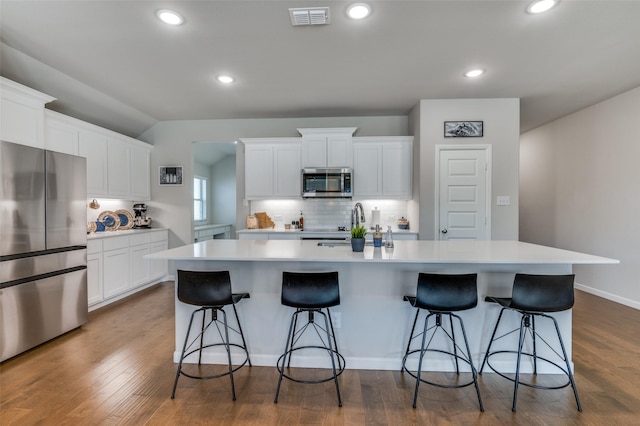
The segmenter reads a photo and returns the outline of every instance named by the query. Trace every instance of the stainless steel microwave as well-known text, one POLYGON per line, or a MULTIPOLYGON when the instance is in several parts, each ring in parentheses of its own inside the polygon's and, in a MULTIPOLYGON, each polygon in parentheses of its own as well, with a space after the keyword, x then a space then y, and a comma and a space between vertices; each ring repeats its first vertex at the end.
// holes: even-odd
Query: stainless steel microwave
POLYGON ((306 168, 302 170, 302 198, 352 198, 352 172, 350 168, 306 168))

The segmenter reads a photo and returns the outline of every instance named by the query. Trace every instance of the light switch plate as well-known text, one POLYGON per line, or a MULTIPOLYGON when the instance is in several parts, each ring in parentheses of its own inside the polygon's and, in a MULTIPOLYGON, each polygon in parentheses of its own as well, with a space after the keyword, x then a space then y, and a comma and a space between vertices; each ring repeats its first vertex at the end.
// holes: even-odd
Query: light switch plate
POLYGON ((497 205, 500 206, 506 206, 510 205, 510 197, 508 196, 497 196, 497 205))

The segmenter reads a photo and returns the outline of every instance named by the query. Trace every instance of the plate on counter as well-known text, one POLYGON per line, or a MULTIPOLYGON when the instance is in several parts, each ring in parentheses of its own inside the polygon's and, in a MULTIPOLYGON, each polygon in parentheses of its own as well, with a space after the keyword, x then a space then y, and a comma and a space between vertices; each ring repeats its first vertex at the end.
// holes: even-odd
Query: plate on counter
POLYGON ((104 225, 106 231, 113 231, 118 229, 120 225, 120 219, 118 215, 112 211, 102 211, 98 217, 97 221, 104 225))
POLYGON ((123 230, 127 230, 132 228, 134 224, 134 220, 133 216, 129 211, 122 209, 118 210, 116 210, 115 213, 118 217, 120 221, 119 228, 117 229, 123 230))

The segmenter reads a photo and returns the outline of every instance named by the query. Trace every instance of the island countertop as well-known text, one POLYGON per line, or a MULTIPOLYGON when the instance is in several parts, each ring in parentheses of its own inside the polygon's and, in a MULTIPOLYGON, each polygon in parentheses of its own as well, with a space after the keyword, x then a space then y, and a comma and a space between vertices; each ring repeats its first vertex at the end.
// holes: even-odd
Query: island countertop
POLYGON ((144 256, 148 259, 181 260, 267 261, 332 262, 367 262, 461 264, 617 264, 618 260, 587 254, 517 241, 430 241, 426 240, 408 241, 395 241, 393 249, 365 247, 364 252, 353 252, 349 244, 342 244, 338 242, 328 246, 319 246, 317 241, 301 240, 209 240, 144 256))
MULTIPOLYGON (((345 357, 348 368, 375 369, 399 369, 415 311, 403 298, 407 294, 415 294, 417 278, 420 272, 477 274, 478 307, 459 313, 465 322, 474 363, 478 367, 500 308, 483 300, 486 295, 505 297, 510 295, 515 273, 548 274, 570 274, 575 264, 617 264, 618 260, 516 241, 430 241, 424 240, 396 241, 393 249, 365 247, 364 252, 356 253, 343 241, 331 246, 320 246, 314 240, 209 240, 143 256, 147 259, 171 260, 172 274, 179 270, 229 270, 234 292, 249 292, 252 296, 238 304, 253 365, 273 366, 283 350, 291 308, 281 305, 280 296, 283 271, 335 271, 339 273, 341 302, 331 311, 339 318, 336 333, 341 352, 345 357)), ((181 303, 176 296, 175 311, 175 342, 174 361, 178 360, 193 306, 181 303)), ((557 320, 571 359, 571 310, 552 314, 557 320)), ((327 368, 316 356, 295 356, 291 366, 327 368)), ((454 371, 451 360, 439 355, 430 358, 429 370, 454 371)), ((226 353, 210 349, 203 354, 202 363, 226 363, 226 353)), ((515 360, 504 360, 503 371, 515 371, 515 360)), ((506 347, 517 345, 517 335, 513 334, 502 343, 506 347)), ((541 323, 535 325, 540 332, 552 332, 551 324, 541 323)), ((511 325, 517 326, 520 319, 508 317, 511 325)), ((552 372, 539 367, 538 373, 552 372)))

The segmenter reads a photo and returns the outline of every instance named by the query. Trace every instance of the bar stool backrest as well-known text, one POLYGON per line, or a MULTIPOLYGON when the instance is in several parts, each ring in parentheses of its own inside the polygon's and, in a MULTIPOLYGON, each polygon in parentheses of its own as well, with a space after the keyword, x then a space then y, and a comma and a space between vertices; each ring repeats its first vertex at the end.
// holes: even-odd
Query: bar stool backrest
POLYGON ((283 272, 283 277, 281 299, 281 303, 286 306, 307 309, 319 309, 339 305, 340 300, 338 272, 315 272, 311 273, 283 272))
POLYGON ((461 274, 457 275, 424 273, 419 273, 417 287, 415 307, 435 311, 449 312, 470 309, 477 306, 477 274, 461 274))
POLYGON ((566 275, 540 275, 516 274, 514 281, 513 290, 510 307, 515 309, 536 312, 558 312, 570 309, 574 303, 574 274, 566 275))
POLYGON ((178 287, 177 291, 178 299, 184 303, 198 306, 209 307, 229 305, 233 303, 230 276, 229 271, 192 271, 178 270, 178 287))

